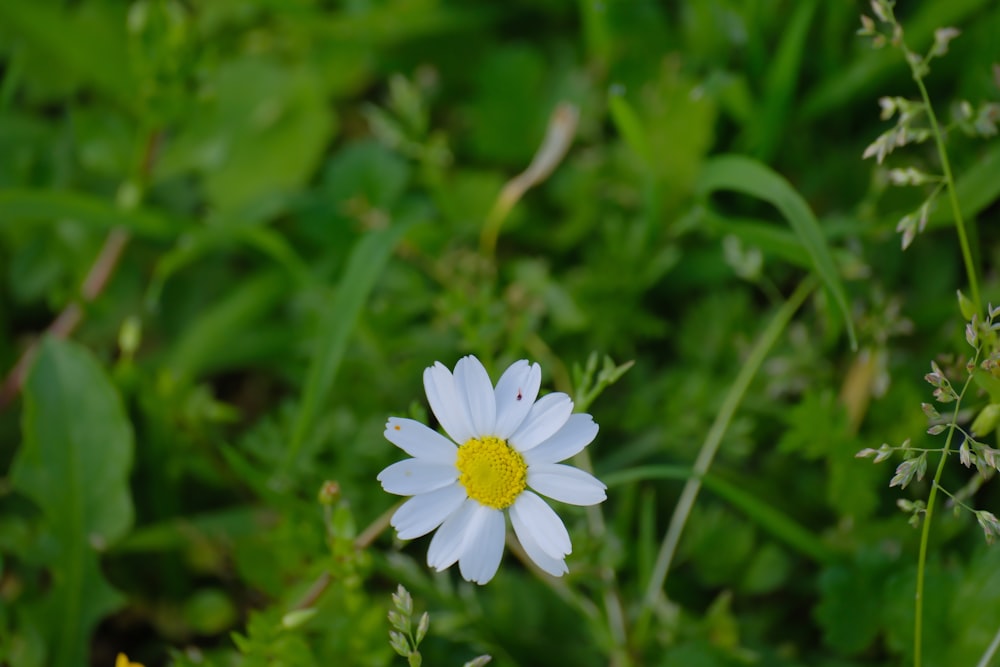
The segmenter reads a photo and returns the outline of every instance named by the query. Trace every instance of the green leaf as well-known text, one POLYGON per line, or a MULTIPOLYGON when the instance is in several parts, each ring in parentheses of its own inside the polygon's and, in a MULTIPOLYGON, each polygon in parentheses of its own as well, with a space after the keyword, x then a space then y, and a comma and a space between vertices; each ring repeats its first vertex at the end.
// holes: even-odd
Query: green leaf
MULTIPOLYGON (((923 608, 923 663, 929 666, 948 666, 957 664, 948 659, 957 636, 955 625, 967 619, 952 623, 953 600, 961 582, 961 571, 952 565, 944 566, 935 559, 929 559, 926 565, 923 608)), ((880 621, 884 632, 884 644, 890 650, 900 655, 899 664, 913 664, 914 626, 914 593, 916 589, 917 571, 916 566, 901 568, 897 565, 877 584, 881 591, 867 587, 859 589, 859 593, 864 596, 881 595, 880 621)), ((964 607, 966 614, 972 609, 979 609, 964 607)), ((983 615, 975 612, 972 618, 983 615)))
POLYGON ((289 281, 284 274, 276 271, 265 271, 247 280, 202 314, 184 331, 171 352, 167 366, 179 380, 191 380, 204 373, 226 368, 229 364, 238 365, 247 361, 247 343, 257 341, 266 345, 268 328, 262 325, 262 320, 276 305, 287 297, 289 281))
POLYGON ((788 116, 795 107, 793 102, 804 56, 808 51, 805 46, 818 2, 813 0, 795 3, 793 13, 782 33, 782 38, 770 63, 760 105, 756 113, 750 116, 747 128, 747 139, 754 154, 761 159, 767 159, 771 157, 782 140, 787 138, 788 116))
POLYGON ((948 640, 949 658, 947 664, 983 664, 977 661, 994 638, 1000 623, 1000 605, 995 604, 1000 597, 1000 552, 994 547, 981 547, 979 552, 973 559, 959 584, 955 587, 950 606, 948 640), (974 614, 967 614, 968 610, 975 610, 974 614))
POLYGON ((780 175, 759 161, 739 155, 725 155, 711 159, 705 164, 697 188, 698 192, 705 196, 717 190, 734 190, 766 201, 778 209, 803 243, 815 270, 843 316, 852 348, 857 349, 857 342, 846 294, 821 228, 808 204, 796 190, 780 175))
POLYGON ((115 554, 128 552, 143 553, 164 552, 170 550, 183 548, 198 540, 214 540, 234 542, 240 539, 260 534, 270 516, 267 510, 251 506, 239 506, 196 514, 189 514, 182 518, 171 518, 149 525, 142 526, 133 531, 115 547, 115 554))
POLYGON ((125 109, 134 110, 136 85, 128 54, 125 7, 114 3, 77 3, 74 10, 63 9, 55 3, 21 0, 0 3, 0 24, 4 25, 5 38, 13 35, 26 46, 31 57, 27 78, 42 89, 66 87, 81 82, 100 91, 125 109))
POLYGON ((46 597, 28 612, 44 631, 51 651, 51 666, 68 667, 87 664, 90 635, 98 621, 121 603, 121 596, 105 580, 99 567, 98 552, 123 537, 133 522, 133 508, 127 480, 133 454, 133 435, 118 393, 92 355, 74 343, 45 338, 24 389, 23 442, 12 467, 13 487, 35 502, 43 513, 45 534, 40 552, 31 554, 32 561, 49 567, 53 581, 46 597))
MULTIPOLYGON (((805 269, 812 269, 812 262, 801 240, 792 230, 776 226, 772 222, 758 219, 723 216, 709 210, 700 211, 702 224, 714 235, 719 237, 731 235, 739 239, 744 245, 757 248, 763 252, 766 257, 773 257, 805 269)), ((837 264, 844 267, 846 273, 850 269, 857 270, 852 264, 857 265, 859 261, 847 251, 832 249, 837 264)), ((831 231, 827 238, 834 238, 835 234, 831 231)))
MULTIPOLYGON (((715 475, 706 474, 701 479, 704 486, 742 512, 775 538, 818 562, 831 563, 839 560, 839 554, 827 545, 817 536, 778 509, 750 493, 715 475)), ((599 476, 609 488, 642 480, 663 479, 686 480, 694 476, 690 467, 654 464, 635 467, 613 473, 603 474, 599 476)))
POLYGON ((757 548, 756 530, 753 525, 736 516, 722 505, 701 505, 695 507, 691 514, 685 537, 681 544, 678 563, 682 557, 698 575, 699 580, 710 586, 723 586, 726 582, 739 581, 751 556, 757 548))
POLYGON ((672 206, 689 197, 714 138, 716 112, 714 100, 698 93, 698 83, 669 68, 664 68, 658 77, 642 87, 631 107, 620 93, 613 92, 608 100, 611 116, 630 148, 640 156, 647 174, 655 177, 655 189, 644 196, 651 196, 666 206, 672 206))
POLYGON ((480 158, 519 167, 529 162, 545 132, 548 112, 556 103, 552 82, 548 78, 552 66, 535 47, 523 42, 512 46, 491 50, 483 61, 477 81, 477 89, 473 104, 468 111, 470 118, 470 146, 480 158))
POLYGON ((440 37, 452 33, 469 35, 494 21, 505 12, 500 6, 482 5, 474 7, 454 6, 422 1, 415 2, 366 3, 351 11, 322 13, 318 16, 308 15, 315 25, 317 32, 332 43, 355 43, 384 47, 421 37, 440 37))
POLYGON ((633 107, 625 98, 622 93, 616 90, 612 90, 608 98, 610 116, 620 134, 632 151, 640 157, 644 166, 648 167, 652 160, 645 131, 641 122, 633 107))
POLYGON ((411 169, 404 159, 373 140, 363 140, 348 144, 333 156, 323 171, 323 191, 328 200, 339 207, 349 200, 359 197, 369 206, 387 211, 391 209, 403 194, 410 180, 411 169))
POLYGON ((857 562, 836 564, 824 570, 819 578, 820 600, 815 610, 815 616, 823 630, 825 643, 843 655, 853 655, 862 651, 871 644, 879 633, 885 581, 892 568, 883 555, 861 553, 857 562))
POLYGON ((179 130, 177 137, 165 147, 162 157, 154 167, 154 182, 165 181, 194 170, 203 177, 207 197, 221 210, 232 210, 267 195, 294 193, 312 176, 336 128, 336 117, 324 98, 318 74, 308 67, 289 68, 270 60, 250 57, 225 63, 211 76, 212 96, 205 96, 191 115, 189 124, 179 130))
POLYGON ((34 189, 0 189, 0 227, 28 222, 50 222, 65 218, 78 220, 100 229, 123 228, 139 236, 160 239, 172 238, 193 225, 185 222, 169 218, 160 213, 142 209, 127 211, 96 197, 75 192, 34 189))
POLYGON ((148 308, 155 309, 158 305, 164 286, 171 277, 198 260, 213 252, 244 246, 254 249, 267 256, 283 268, 301 286, 309 283, 309 269, 284 236, 265 227, 246 225, 227 224, 227 225, 201 228, 187 235, 170 251, 164 254, 157 263, 145 299, 148 308))
POLYGON ((372 232, 357 242, 352 251, 327 316, 320 326, 317 337, 318 345, 309 369, 306 385, 285 461, 286 466, 295 460, 308 430, 312 427, 317 409, 329 392, 345 351, 349 336, 353 331, 368 296, 401 237, 411 227, 410 223, 397 224, 389 228, 372 232))

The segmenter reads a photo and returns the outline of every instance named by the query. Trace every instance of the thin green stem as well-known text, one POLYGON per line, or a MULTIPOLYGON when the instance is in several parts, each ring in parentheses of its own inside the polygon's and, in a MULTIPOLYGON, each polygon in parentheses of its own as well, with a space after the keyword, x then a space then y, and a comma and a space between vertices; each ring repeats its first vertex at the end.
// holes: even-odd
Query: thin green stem
POLYGON ((689 517, 705 476, 728 428, 753 379, 770 351, 793 316, 808 296, 816 288, 817 280, 813 275, 802 282, 778 311, 772 320, 760 335, 725 397, 722 405, 702 445, 692 470, 692 477, 687 480, 664 537, 646 590, 636 627, 644 628, 654 605, 662 594, 662 588, 678 545, 682 531, 689 517))
POLYGON ((1000 646, 1000 630, 999 628, 991 643, 976 666, 978 667, 989 667, 990 662, 1000 646))
POLYGON ((975 262, 973 258, 966 227, 959 203, 955 188, 955 184, 943 135, 922 77, 918 69, 913 65, 912 70, 913 78, 919 89, 924 103, 941 164, 951 206, 970 289, 972 301, 981 317, 982 305, 975 262))
POLYGON ((955 184, 942 131, 923 80, 929 62, 934 56, 934 52, 922 58, 909 49, 902 38, 903 32, 893 12, 893 2, 880 3, 887 14, 887 21, 893 26, 899 47, 910 67, 912 76, 919 90, 924 103, 941 164, 956 227, 973 303, 980 314, 982 307, 975 263, 972 254, 967 231, 955 188, 955 184))
MULTIPOLYGON (((624 608, 614 568, 603 559, 598 569, 603 585, 603 600, 610 638, 612 643, 610 661, 611 667, 625 667, 631 664, 626 648, 627 644, 627 634, 624 608)), ((601 505, 593 505, 586 508, 589 532, 596 543, 603 543, 607 529, 601 505)), ((577 395, 567 375, 556 386, 575 398, 576 410, 581 413, 586 410, 598 393, 582 398, 577 395)), ((584 471, 593 474, 593 465, 588 451, 584 450, 574 457, 574 463, 584 471)))
POLYGON ((962 502, 956 495, 951 493, 943 487, 939 487, 939 490, 953 502, 956 506, 968 511, 974 515, 977 511, 972 507, 966 503, 962 502))
POLYGON ((927 554, 929 542, 930 525, 932 520, 940 482, 947 459, 951 450, 951 445, 955 432, 960 430, 957 425, 959 410, 965 393, 972 381, 972 374, 970 373, 955 404, 950 426, 928 497, 922 529, 919 549, 915 598, 914 633, 914 667, 922 667, 922 645, 923 611, 927 554))

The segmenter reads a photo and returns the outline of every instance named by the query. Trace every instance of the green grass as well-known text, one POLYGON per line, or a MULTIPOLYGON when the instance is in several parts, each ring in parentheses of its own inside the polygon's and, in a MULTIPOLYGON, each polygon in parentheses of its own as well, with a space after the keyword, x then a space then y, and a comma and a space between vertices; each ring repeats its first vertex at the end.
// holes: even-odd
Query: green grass
POLYGON ((966 320, 1000 301, 996 270, 1000 148, 955 119, 958 101, 996 104, 1000 9, 983 0, 896 5, 907 47, 926 55, 939 27, 956 26, 962 33, 915 78, 901 51, 858 35, 860 5, 782 0, 465 2, 454 0, 362 0, 339 2, 11 1, 0 6, 0 662, 11 667, 113 665, 119 651, 146 665, 403 665, 387 634, 400 627, 409 641, 424 610, 431 624, 418 646, 423 665, 460 665, 487 653, 497 665, 983 667, 994 663, 1000 628, 1000 557, 967 507, 996 513, 993 423, 970 442, 971 468, 957 455, 977 416, 996 401, 998 336, 986 328, 966 342, 966 320), (375 475, 403 455, 381 435, 389 415, 429 421, 421 374, 438 360, 450 368, 467 353, 480 357, 494 380, 518 358, 541 364, 543 392, 565 391, 601 425, 597 439, 573 462, 608 483, 608 501, 588 509, 554 503, 573 540, 568 576, 543 577, 512 539, 496 578, 483 588, 426 567, 429 537, 401 543, 387 521, 398 499, 383 492, 375 475), (926 139, 898 147, 879 165, 861 154, 897 121, 878 118, 882 95, 933 105, 908 127, 926 139), (940 183, 942 191, 911 247, 902 251, 896 226, 940 183), (924 378, 934 361, 955 387, 967 386, 959 406, 938 404, 924 378), (933 473, 890 488, 894 467, 926 450, 933 473), (893 187, 888 170, 912 167, 942 179, 924 187, 893 187), (400 583, 412 594, 411 625, 389 612, 400 583), (876 466, 857 451, 910 444, 876 466))

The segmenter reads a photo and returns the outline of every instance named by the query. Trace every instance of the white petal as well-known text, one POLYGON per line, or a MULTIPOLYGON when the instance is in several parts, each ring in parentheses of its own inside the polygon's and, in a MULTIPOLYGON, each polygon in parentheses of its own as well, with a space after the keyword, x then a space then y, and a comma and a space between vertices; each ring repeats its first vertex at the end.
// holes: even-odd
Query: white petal
POLYGON ((523 453, 545 441, 561 429, 567 421, 573 409, 573 402, 566 393, 555 392, 545 395, 533 405, 522 423, 507 440, 514 448, 523 453))
POLYGON ((589 414, 573 414, 558 432, 534 448, 525 453, 524 458, 528 466, 544 463, 556 463, 568 459, 581 451, 592 442, 598 432, 598 427, 589 414))
POLYGON ((467 547, 459 560, 460 571, 464 579, 483 585, 491 580, 497 571, 502 557, 504 544, 505 523, 502 511, 480 505, 475 511, 475 518, 470 522, 467 547))
POLYGON ((414 539, 430 532, 436 528, 460 507, 467 495, 463 487, 456 483, 431 492, 415 496, 407 501, 395 512, 390 521, 391 525, 397 529, 398 537, 405 540, 414 539))
POLYGON ((414 458, 397 462, 382 470, 377 477, 385 491, 399 495, 414 495, 423 494, 450 485, 458 479, 458 472, 454 465, 414 458))
POLYGON ((520 523, 523 529, 531 535, 544 552, 553 558, 561 559, 571 552, 572 548, 569 535, 562 521, 554 511, 537 495, 529 491, 523 491, 510 508, 511 519, 515 526, 520 523))
POLYGON ((495 388, 495 400, 497 408, 495 435, 506 440, 521 424, 534 403, 541 383, 541 369, 537 363, 531 364, 526 360, 520 360, 511 365, 500 378, 495 388))
POLYGON ((457 389, 455 380, 450 371, 440 362, 435 362, 434 366, 425 369, 423 378, 425 390, 432 410, 443 428, 456 443, 463 444, 475 435, 468 418, 465 398, 460 395, 457 389))
POLYGON ((429 546, 427 560, 429 566, 441 571, 451 566, 461 557, 465 549, 468 525, 473 516, 472 511, 480 505, 474 500, 466 499, 458 510, 448 517, 434 535, 429 546))
POLYGON ((544 571, 553 576, 559 577, 569 571, 563 558, 554 558, 546 553, 534 538, 530 530, 517 519, 516 520, 512 512, 511 516, 513 528, 518 539, 525 551, 535 564, 544 571))
POLYGON ((527 483, 533 489, 553 499, 573 505, 589 506, 602 502, 606 499, 606 486, 591 474, 577 468, 567 465, 546 463, 529 466, 527 476, 527 483))
POLYGON ((484 436, 493 435, 496 421, 496 402, 494 396, 493 386, 486 370, 477 358, 470 355, 459 360, 455 369, 455 382, 459 394, 465 398, 472 428, 476 436, 484 436))
POLYGON ((446 438, 423 424, 411 419, 390 417, 386 425, 384 435, 392 443, 413 457, 454 465, 457 455, 457 446, 446 438))

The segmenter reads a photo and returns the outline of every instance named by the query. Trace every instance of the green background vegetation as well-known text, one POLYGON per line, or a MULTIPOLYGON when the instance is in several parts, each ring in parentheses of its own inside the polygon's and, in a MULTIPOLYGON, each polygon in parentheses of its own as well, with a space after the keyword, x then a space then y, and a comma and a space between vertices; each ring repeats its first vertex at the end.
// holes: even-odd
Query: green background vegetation
MULTIPOLYGON (((890 125, 879 119, 879 95, 918 96, 901 55, 855 37, 862 4, 811 0, 510 0, 213 0, 209 2, 4 0, 0 5, 0 366, 6 380, 0 411, 0 665, 111 665, 119 650, 148 665, 402 665, 387 642, 389 594, 402 582, 432 619, 423 664, 456 665, 487 652, 497 665, 868 666, 910 663, 918 537, 895 500, 927 498, 929 481, 889 490, 893 464, 855 459, 857 450, 912 438, 915 446, 936 447, 919 404, 932 399, 923 378, 932 358, 961 377, 967 348, 955 293, 966 281, 947 206, 939 205, 911 248, 902 253, 895 223, 923 201, 921 188, 890 188, 884 168, 860 159, 865 147, 890 125), (612 487, 599 515, 560 506, 575 543, 568 576, 557 585, 537 579, 509 550, 497 578, 482 589, 425 567, 426 537, 404 546, 387 531, 362 533, 393 505, 374 475, 402 455, 380 435, 388 415, 427 416, 420 375, 429 364, 476 353, 494 376, 519 357, 542 363, 545 387, 584 396, 583 369, 592 353, 635 365, 588 406, 602 430, 589 450, 596 474, 612 487), (771 341, 722 435, 659 598, 644 604, 659 545, 700 448, 761 337, 771 341), (481 232, 505 183, 529 165, 560 102, 580 111, 573 142, 561 164, 503 218, 495 251, 481 247, 481 232), (305 599, 317 612, 293 628, 281 619, 305 599), (323 505, 316 496, 327 479, 339 485, 339 497, 323 505), (30 348, 34 362, 20 389, 15 366, 30 348), (802 282, 803 306, 779 310, 802 282), (70 336, 39 338, 49 326, 70 336)), ((926 666, 974 667, 1000 626, 1000 551, 987 547, 972 515, 944 510, 934 518, 928 561, 924 657, 926 666)), ((941 118, 958 99, 998 101, 1000 6, 986 0, 902 2, 897 9, 912 48, 925 53, 936 28, 954 24, 962 33, 927 82, 941 118)), ((1000 301, 996 275, 1000 145, 955 133, 949 146, 987 300, 1000 301)), ((939 169, 928 143, 889 157, 889 165, 939 169)), ((987 482, 969 502, 982 509, 998 508, 1000 494, 987 482)), ((944 486, 960 490, 975 474, 955 464, 945 471, 944 486)), ((988 399, 971 395, 965 420, 988 399)))

